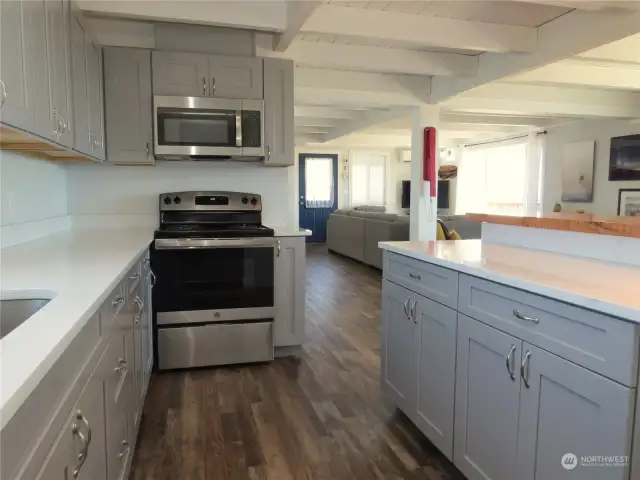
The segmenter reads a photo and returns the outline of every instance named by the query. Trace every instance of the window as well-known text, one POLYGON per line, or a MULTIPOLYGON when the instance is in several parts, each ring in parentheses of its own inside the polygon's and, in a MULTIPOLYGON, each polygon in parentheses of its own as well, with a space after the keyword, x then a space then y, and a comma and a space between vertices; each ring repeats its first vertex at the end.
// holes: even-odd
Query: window
POLYGON ((458 172, 458 177, 456 189, 456 215, 471 212, 516 215, 526 215, 528 207, 527 193, 531 182, 537 183, 539 176, 538 170, 534 173, 536 178, 529 178, 528 171, 528 142, 527 138, 485 145, 468 147, 464 149, 458 172))
POLYGON ((375 206, 385 206, 386 155, 371 153, 362 153, 358 152, 351 155, 350 186, 350 201, 352 206, 364 205, 375 206))
POLYGON ((305 203, 307 208, 329 208, 334 206, 333 163, 332 158, 306 158, 305 163, 305 192, 306 198, 305 203))

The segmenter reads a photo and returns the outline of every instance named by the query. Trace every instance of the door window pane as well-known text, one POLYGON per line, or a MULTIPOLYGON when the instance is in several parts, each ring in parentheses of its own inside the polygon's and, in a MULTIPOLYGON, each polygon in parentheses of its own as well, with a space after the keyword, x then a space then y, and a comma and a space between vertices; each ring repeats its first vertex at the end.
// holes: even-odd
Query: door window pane
POLYGON ((305 206, 308 208, 331 208, 334 202, 333 167, 333 160, 330 158, 307 158, 305 161, 305 206))

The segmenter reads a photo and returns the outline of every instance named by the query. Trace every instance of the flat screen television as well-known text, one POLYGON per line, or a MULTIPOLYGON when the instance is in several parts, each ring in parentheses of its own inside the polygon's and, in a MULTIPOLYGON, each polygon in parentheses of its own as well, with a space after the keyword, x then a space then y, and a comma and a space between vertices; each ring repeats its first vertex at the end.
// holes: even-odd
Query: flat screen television
MULTIPOLYGON (((445 209, 449 208, 450 183, 449 180, 438 180, 438 189, 437 209, 445 209)), ((401 204, 401 208, 410 208, 410 192, 411 188, 410 186, 411 182, 405 179, 402 183, 401 204)))
POLYGON ((610 158, 609 181, 626 180, 640 180, 640 134, 618 137, 611 138, 610 149, 610 158))

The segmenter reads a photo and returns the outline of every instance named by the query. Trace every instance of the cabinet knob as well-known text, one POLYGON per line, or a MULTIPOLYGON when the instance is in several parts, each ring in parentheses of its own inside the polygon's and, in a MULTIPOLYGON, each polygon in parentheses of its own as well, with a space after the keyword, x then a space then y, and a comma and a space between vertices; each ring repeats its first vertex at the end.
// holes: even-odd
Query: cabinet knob
POLYGON ((1 91, 0 108, 3 106, 7 97, 7 94, 6 87, 3 81, 1 79, 0 81, 1 91))
POLYGON ((205 95, 207 94, 207 90, 206 79, 205 77, 202 78, 203 90, 203 95, 205 95))

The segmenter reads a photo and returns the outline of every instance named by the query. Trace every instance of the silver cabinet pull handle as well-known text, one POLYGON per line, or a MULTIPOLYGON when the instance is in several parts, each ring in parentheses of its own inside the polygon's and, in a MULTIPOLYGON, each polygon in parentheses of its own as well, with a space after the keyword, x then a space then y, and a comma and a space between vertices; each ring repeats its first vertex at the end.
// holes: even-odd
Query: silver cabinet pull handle
POLYGON ((513 366, 514 359, 514 355, 516 350, 516 346, 511 344, 511 348, 506 358, 506 366, 510 377, 512 381, 515 381, 514 364, 513 366))
POLYGON ((410 278, 416 279, 417 280, 421 280, 421 276, 420 274, 416 274, 412 272, 409 273, 410 278))
POLYGON ((114 369, 115 372, 119 372, 123 370, 126 371, 127 369, 127 364, 125 359, 121 358, 118 360, 118 364, 114 369))
POLYGON ((416 323, 417 323, 416 313, 416 309, 418 302, 416 299, 410 309, 411 316, 415 324, 416 323))
POLYGON ((52 110, 54 116, 54 120, 55 124, 54 133, 56 137, 60 135, 61 124, 59 116, 56 109, 52 110))
POLYGON ((129 446, 129 442, 125 440, 124 439, 121 443, 123 447, 123 449, 117 456, 118 458, 122 458, 126 456, 129 452, 130 448, 129 446))
POLYGON ((532 354, 532 351, 527 351, 521 364, 520 370, 520 374, 526 388, 530 388, 529 380, 530 372, 530 358, 532 354))
POLYGON ((205 77, 202 78, 203 90, 203 94, 205 95, 207 94, 207 90, 206 79, 205 77))
POLYGON ((279 257, 280 257, 281 251, 281 241, 278 240, 277 243, 276 256, 279 257))
POLYGON ((79 409, 76 412, 76 418, 84 423, 87 429, 87 448, 91 442, 92 432, 91 426, 90 425, 87 419, 82 413, 79 409))
POLYGON ((81 440, 83 444, 82 450, 78 454, 78 460, 79 462, 77 466, 73 468, 72 472, 73 478, 77 477, 88 456, 88 450, 91 442, 92 434, 91 427, 87 419, 80 410, 77 410, 75 415, 76 419, 84 423, 87 429, 87 435, 83 435, 80 431, 78 423, 74 422, 72 425, 72 434, 78 436, 81 440))
POLYGON ((67 129, 67 123, 64 117, 60 114, 58 114, 61 119, 62 126, 62 130, 61 134, 62 134, 66 133, 67 129))
POLYGON ((522 314, 516 309, 513 310, 513 315, 518 318, 525 321, 531 322, 535 324, 539 324, 541 320, 537 317, 530 317, 522 314))
POLYGON ((145 145, 145 152, 147 156, 148 158, 150 154, 150 146, 149 142, 146 142, 145 145))
POLYGON ((2 88, 2 96, 0 102, 0 108, 3 106, 6 100, 7 96, 6 86, 2 80, 0 80, 0 85, 2 88))
POLYGON ((138 273, 135 274, 129 277, 130 280, 136 280, 140 278, 140 274, 138 273))
POLYGON ((403 305, 404 309, 404 312, 407 318, 410 320, 409 307, 409 303, 411 300, 410 296, 404 303, 403 305))
POLYGON ((136 297, 134 301, 141 311, 144 307, 144 303, 137 294, 136 297))
POLYGON ((267 160, 270 160, 271 156, 271 149, 270 145, 267 145, 267 160))
POLYGON ((215 77, 212 77, 211 81, 212 83, 212 91, 211 93, 214 97, 216 94, 216 81, 215 77))
POLYGON ((112 303, 113 308, 114 307, 118 307, 116 306, 121 305, 124 303, 124 299, 122 296, 118 296, 112 303))
POLYGON ((151 286, 152 288, 155 286, 156 282, 156 276, 152 270, 150 269, 149 268, 149 273, 151 280, 151 286))

